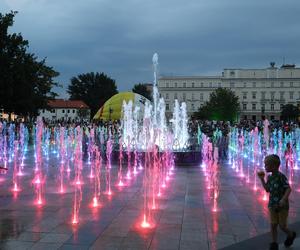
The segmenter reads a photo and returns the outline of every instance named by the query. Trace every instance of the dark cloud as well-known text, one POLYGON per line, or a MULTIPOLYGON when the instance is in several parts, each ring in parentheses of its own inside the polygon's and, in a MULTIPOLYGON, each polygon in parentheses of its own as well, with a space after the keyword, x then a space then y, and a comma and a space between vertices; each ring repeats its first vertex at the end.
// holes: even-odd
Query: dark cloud
MULTIPOLYGON (((66 88, 71 77, 81 73, 96 71, 104 72, 117 81, 119 91, 129 90, 137 82, 151 82, 153 77, 151 61, 154 52, 159 52, 160 74, 185 75, 203 75, 220 74, 223 68, 236 67, 243 68, 252 67, 267 67, 270 61, 276 61, 280 66, 284 56, 287 63, 299 63, 300 54, 298 47, 300 36, 298 29, 300 25, 299 13, 300 9, 300 2, 295 0, 277 0, 269 1, 253 0, 249 1, 233 0, 214 0, 210 1, 198 0, 181 1, 177 0, 152 1, 126 0, 119 1, 103 0, 5 0, 0 3, 0 12, 6 12, 12 9, 19 11, 16 20, 13 31, 22 33, 30 42, 30 49, 42 58, 47 56, 47 62, 62 74, 58 79, 66 88)), ((65 90, 58 90, 63 96, 65 90)))

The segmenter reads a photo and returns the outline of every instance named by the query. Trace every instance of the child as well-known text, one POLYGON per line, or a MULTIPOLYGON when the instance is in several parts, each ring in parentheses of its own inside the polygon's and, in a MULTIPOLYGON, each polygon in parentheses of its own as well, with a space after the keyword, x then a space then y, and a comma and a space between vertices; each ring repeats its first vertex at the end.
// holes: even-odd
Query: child
POLYGON ((273 154, 266 156, 264 160, 266 172, 270 172, 273 174, 267 177, 267 182, 265 182, 265 175, 263 171, 257 173, 260 179, 265 190, 270 193, 268 206, 270 215, 271 228, 272 238, 273 241, 270 245, 270 250, 278 250, 277 235, 277 228, 278 224, 282 231, 286 233, 287 237, 284 243, 285 246, 288 247, 292 245, 294 240, 296 237, 296 233, 289 230, 287 226, 288 213, 289 209, 289 203, 288 198, 291 192, 291 189, 288 183, 286 176, 279 171, 280 159, 278 155, 273 154))

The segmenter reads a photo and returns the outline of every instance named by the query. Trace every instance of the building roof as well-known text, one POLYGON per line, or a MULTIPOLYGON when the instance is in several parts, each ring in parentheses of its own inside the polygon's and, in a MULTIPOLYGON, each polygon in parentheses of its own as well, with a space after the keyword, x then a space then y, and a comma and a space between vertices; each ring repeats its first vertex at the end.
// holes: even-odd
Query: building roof
POLYGON ((83 109, 87 109, 90 107, 82 101, 80 100, 70 100, 56 99, 54 100, 49 100, 48 103, 49 107, 54 108, 68 108, 83 109))
POLYGON ((219 79, 223 77, 221 76, 162 76, 164 77, 160 77, 159 80, 176 80, 180 79, 181 80, 185 80, 202 79, 219 79))

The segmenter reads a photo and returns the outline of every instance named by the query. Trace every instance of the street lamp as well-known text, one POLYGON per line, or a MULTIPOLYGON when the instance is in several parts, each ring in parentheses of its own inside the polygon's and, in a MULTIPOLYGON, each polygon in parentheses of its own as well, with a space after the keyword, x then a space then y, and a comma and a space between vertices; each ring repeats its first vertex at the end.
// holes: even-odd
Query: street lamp
POLYGON ((110 106, 109 109, 109 119, 111 122, 111 116, 113 112, 113 110, 110 106))

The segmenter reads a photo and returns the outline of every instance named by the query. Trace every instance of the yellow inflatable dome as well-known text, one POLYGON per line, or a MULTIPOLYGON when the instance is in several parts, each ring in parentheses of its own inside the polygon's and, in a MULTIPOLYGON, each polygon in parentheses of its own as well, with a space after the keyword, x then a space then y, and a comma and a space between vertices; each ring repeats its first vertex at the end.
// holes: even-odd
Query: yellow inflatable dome
POLYGON ((145 104, 149 100, 143 96, 136 93, 130 92, 122 92, 113 96, 105 102, 103 106, 99 109, 93 118, 95 120, 105 120, 103 121, 112 120, 118 120, 121 118, 122 114, 122 109, 123 101, 129 102, 130 100, 133 102, 133 106, 137 105, 143 109, 143 108, 145 104))

